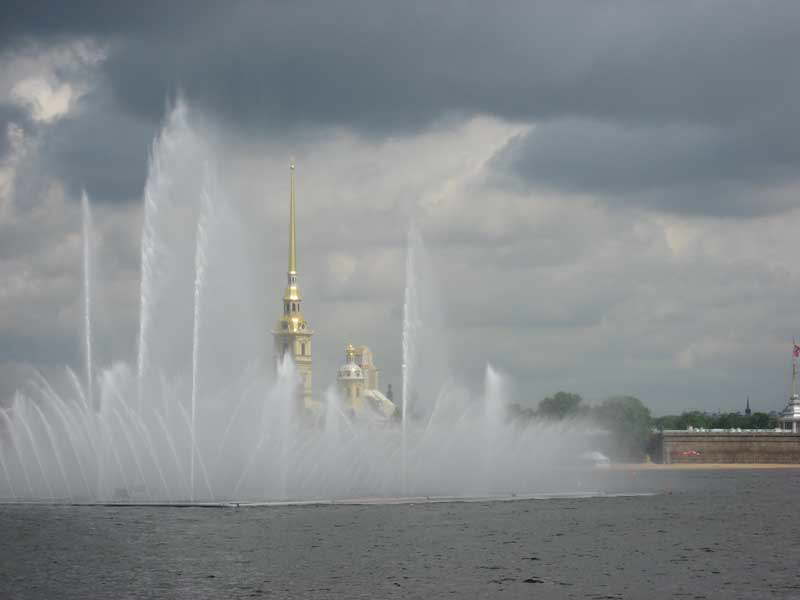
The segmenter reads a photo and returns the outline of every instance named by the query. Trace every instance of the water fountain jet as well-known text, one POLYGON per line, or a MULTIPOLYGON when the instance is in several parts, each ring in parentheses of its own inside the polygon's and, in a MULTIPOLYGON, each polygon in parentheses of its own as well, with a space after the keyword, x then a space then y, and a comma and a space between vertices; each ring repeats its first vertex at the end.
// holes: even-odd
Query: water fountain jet
POLYGON ((449 369, 443 306, 430 257, 417 227, 408 229, 402 325, 401 422, 370 423, 344 413, 334 390, 325 393, 324 425, 302 425, 296 417, 297 368, 287 357, 273 373, 272 358, 259 353, 254 337, 268 335, 252 315, 262 299, 252 297, 249 281, 261 275, 246 271, 244 222, 216 179, 213 148, 192 127, 186 106, 178 102, 153 146, 144 198, 139 305, 140 317, 135 364, 96 365, 92 310, 92 228, 89 198, 83 197, 84 302, 82 324, 86 359, 86 381, 68 369, 65 389, 40 378, 30 398, 19 395, 11 409, 2 410, 0 496, 32 500, 71 497, 84 488, 91 501, 159 502, 276 501, 378 497, 469 497, 546 491, 561 482, 551 474, 564 455, 579 455, 584 438, 581 428, 562 430, 537 421, 524 426, 509 424, 506 418, 507 391, 503 375, 487 367, 485 389, 471 393, 449 369))

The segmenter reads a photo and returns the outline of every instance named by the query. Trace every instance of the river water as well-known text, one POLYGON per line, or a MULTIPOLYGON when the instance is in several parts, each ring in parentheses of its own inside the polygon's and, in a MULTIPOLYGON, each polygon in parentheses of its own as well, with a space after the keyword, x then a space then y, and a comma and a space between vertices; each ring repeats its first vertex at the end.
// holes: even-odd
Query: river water
POLYGON ((800 598, 800 470, 748 471, 658 471, 614 473, 608 489, 649 495, 384 505, 327 505, 221 508, 0 505, 0 599, 188 598, 800 598))

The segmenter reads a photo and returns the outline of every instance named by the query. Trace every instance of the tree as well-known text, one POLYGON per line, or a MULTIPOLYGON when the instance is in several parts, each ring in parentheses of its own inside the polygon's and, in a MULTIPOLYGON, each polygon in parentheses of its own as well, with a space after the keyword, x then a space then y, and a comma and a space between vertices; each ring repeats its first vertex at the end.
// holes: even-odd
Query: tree
POLYGON ((667 415, 653 419, 653 427, 660 431, 680 429, 680 422, 681 416, 677 415, 667 415))
POLYGON ((748 416, 737 413, 725 413, 712 415, 698 411, 691 411, 676 415, 668 415, 652 419, 652 426, 660 431, 667 430, 684 430, 690 427, 709 429, 774 429, 777 425, 777 419, 766 413, 758 412, 748 416))
POLYGON ((537 414, 541 417, 557 420, 560 420, 571 416, 575 416, 581 412, 582 397, 577 394, 560 391, 551 397, 547 397, 539 403, 537 414))
POLYGON ((517 403, 511 403, 508 408, 508 418, 513 421, 530 421, 535 416, 535 412, 532 408, 524 407, 517 403))
POLYGON ((643 459, 650 439, 651 431, 651 417, 650 410, 637 398, 630 396, 620 396, 610 398, 602 402, 594 411, 598 422, 607 429, 614 437, 619 459, 626 460, 638 461, 643 459))
POLYGON ((777 427, 778 423, 776 418, 766 413, 760 412, 754 412, 750 418, 750 428, 759 429, 773 429, 777 427))
POLYGON ((686 429, 690 426, 697 428, 710 428, 711 424, 711 417, 705 413, 698 411, 691 411, 689 412, 684 412, 679 420, 677 429, 686 429))

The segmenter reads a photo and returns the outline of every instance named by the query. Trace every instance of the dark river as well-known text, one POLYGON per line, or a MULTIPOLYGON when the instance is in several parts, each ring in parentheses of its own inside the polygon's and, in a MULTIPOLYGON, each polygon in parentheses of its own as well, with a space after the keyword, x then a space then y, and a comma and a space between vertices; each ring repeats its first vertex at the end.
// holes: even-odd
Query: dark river
POLYGON ((635 598, 800 598, 800 469, 794 470, 611 473, 610 491, 656 492, 652 495, 399 505, 335 505, 229 508, 122 507, 0 505, 0 598, 31 599, 150 598, 635 598))

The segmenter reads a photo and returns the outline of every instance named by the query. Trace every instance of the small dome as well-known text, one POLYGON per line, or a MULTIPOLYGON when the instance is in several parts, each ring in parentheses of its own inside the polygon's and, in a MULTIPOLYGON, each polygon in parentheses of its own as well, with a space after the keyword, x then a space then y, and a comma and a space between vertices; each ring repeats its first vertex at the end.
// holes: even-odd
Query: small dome
POLYGON ((342 366, 338 371, 338 379, 363 379, 363 374, 362 370, 359 366, 354 363, 350 362, 342 366))

